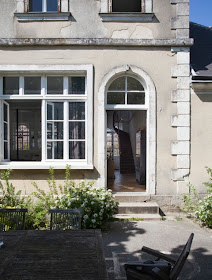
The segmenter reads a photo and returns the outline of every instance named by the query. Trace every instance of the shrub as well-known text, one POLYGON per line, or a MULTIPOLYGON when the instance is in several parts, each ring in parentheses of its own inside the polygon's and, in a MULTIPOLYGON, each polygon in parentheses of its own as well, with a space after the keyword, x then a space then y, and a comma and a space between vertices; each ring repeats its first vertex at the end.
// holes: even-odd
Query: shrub
POLYGON ((32 183, 35 189, 31 196, 25 197, 21 197, 21 191, 15 192, 15 188, 9 181, 11 170, 8 170, 2 173, 2 179, 5 180, 5 187, 0 181, 0 189, 2 192, 2 196, 0 199, 0 207, 28 208, 28 212, 26 216, 26 223, 25 225, 26 229, 49 229, 49 217, 48 210, 55 208, 65 209, 70 208, 78 208, 82 209, 82 228, 101 228, 105 222, 109 220, 113 215, 118 205, 115 201, 110 191, 103 189, 98 189, 93 186, 93 182, 85 182, 83 181, 78 184, 74 181, 70 180, 70 169, 68 165, 66 169, 64 185, 56 185, 53 168, 49 168, 49 179, 47 179, 48 185, 48 189, 46 190, 41 189, 36 183, 32 183))
POLYGON ((184 203, 182 210, 186 212, 190 216, 201 222, 204 225, 210 228, 212 228, 212 169, 207 167, 206 166, 207 173, 208 173, 210 177, 208 182, 206 182, 202 183, 206 186, 208 195, 207 195, 202 199, 198 194, 194 186, 189 184, 189 194, 182 194, 184 203))
POLYGON ((58 203, 57 208, 78 208, 82 209, 82 228, 102 228, 105 222, 111 219, 116 210, 118 203, 115 202, 113 197, 111 191, 106 190, 101 188, 95 188, 92 182, 85 183, 87 182, 82 181, 77 185, 72 181, 68 190, 68 194, 62 196, 58 203))

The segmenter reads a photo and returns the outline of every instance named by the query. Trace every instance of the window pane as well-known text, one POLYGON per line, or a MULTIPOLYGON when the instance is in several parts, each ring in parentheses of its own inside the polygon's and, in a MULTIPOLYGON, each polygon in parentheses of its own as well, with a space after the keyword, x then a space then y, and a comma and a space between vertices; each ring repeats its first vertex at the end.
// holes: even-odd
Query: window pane
POLYGON ((8 124, 4 123, 4 140, 8 140, 8 124))
POLYGON ((19 102, 15 101, 11 101, 10 104, 10 132, 9 130, 10 136, 10 154, 11 160, 18 161, 41 161, 41 102, 24 102, 26 101, 19 102))
POLYGON ((7 122, 7 106, 8 105, 4 104, 4 121, 7 122))
POLYGON ((63 139, 63 123, 61 122, 51 122, 53 123, 48 122, 47 125, 47 139, 63 139))
POLYGON ((8 143, 6 142, 4 142, 4 159, 8 159, 8 143))
POLYGON ((143 91, 144 89, 141 83, 136 79, 131 77, 127 77, 127 89, 128 91, 133 90, 143 91))
POLYGON ((41 77, 25 77, 24 80, 24 94, 41 94, 41 77))
POLYGON ((127 104, 145 104, 145 93, 130 92, 130 94, 128 91, 127 98, 127 104))
POLYGON ((53 103, 48 103, 47 106, 47 120, 63 120, 63 103, 61 102, 55 102, 53 103))
POLYGON ((51 77, 47 77, 47 94, 63 94, 63 77, 53 76, 51 77))
POLYGON ((83 102, 69 102, 69 120, 85 120, 85 103, 83 102))
POLYGON ((69 142, 69 159, 85 159, 85 142, 73 141, 74 142, 69 142))
POLYGON ((54 11, 58 11, 58 0, 47 0, 47 11, 49 12, 52 11, 50 12, 54 11))
POLYGON ((108 92, 107 95, 107 104, 125 104, 125 93, 123 92, 108 92))
POLYGON ((29 0, 29 11, 32 12, 41 12, 42 10, 42 0, 29 0))
POLYGON ((141 12, 141 0, 112 0, 112 12, 141 12))
POLYGON ((19 77, 3 77, 3 94, 8 94, 10 95, 15 94, 19 94, 19 77))
POLYGON ((85 139, 85 122, 69 122, 69 139, 85 139))
POLYGON ((123 90, 124 92, 125 88, 125 77, 122 77, 118 78, 114 81, 112 82, 108 89, 109 90, 123 90))
POLYGON ((69 77, 69 94, 85 94, 85 77, 69 77))
POLYGON ((47 139, 53 139, 53 123, 49 123, 48 121, 47 126, 47 139))
POLYGON ((61 141, 57 141, 59 142, 47 142, 47 159, 63 159, 63 142, 61 141))

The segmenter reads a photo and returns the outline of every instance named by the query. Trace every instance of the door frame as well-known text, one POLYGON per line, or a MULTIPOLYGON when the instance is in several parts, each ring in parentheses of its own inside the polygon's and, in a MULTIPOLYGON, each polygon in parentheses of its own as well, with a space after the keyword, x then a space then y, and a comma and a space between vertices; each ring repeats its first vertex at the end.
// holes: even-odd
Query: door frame
POLYGON ((100 86, 98 96, 98 152, 98 169, 100 176, 97 183, 99 188, 106 188, 107 180, 107 149, 106 145, 107 123, 107 110, 146 110, 147 143, 146 149, 147 153, 146 164, 146 192, 142 192, 142 194, 156 194, 156 91, 155 86, 150 76, 142 69, 132 65, 125 65, 113 69, 105 75, 100 86), (110 85, 112 81, 123 75, 129 75, 136 78, 140 80, 145 90, 145 97, 146 101, 144 105, 107 105, 106 100, 108 86, 110 85))

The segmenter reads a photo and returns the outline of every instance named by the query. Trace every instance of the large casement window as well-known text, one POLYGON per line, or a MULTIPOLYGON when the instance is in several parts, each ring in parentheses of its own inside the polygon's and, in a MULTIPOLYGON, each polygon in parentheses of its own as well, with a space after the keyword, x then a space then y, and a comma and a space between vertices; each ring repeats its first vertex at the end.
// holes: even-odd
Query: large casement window
POLYGON ((83 69, 74 71, 72 66, 69 72, 64 65, 66 71, 58 71, 42 73, 37 70, 29 75, 27 71, 20 75, 5 73, 0 77, 1 129, 1 165, 12 165, 13 162, 19 163, 24 162, 30 163, 45 164, 63 166, 70 164, 72 168, 92 168, 92 132, 93 128, 92 111, 92 67, 88 65, 76 67, 83 69))

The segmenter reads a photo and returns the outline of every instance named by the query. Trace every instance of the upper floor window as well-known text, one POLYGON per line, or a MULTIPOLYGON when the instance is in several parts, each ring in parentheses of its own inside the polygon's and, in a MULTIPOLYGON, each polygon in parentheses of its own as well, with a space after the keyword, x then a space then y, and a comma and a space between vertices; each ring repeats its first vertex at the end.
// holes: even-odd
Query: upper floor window
POLYGON ((58 0, 29 0, 29 12, 57 12, 58 10, 58 0))
POLYGON ((111 0, 112 2, 111 8, 111 12, 142 12, 142 0, 111 0))

